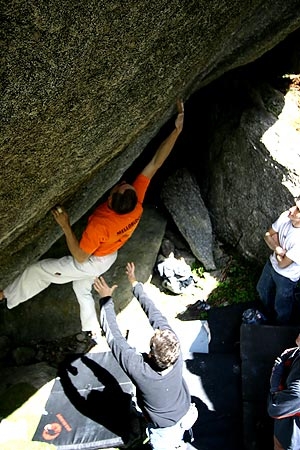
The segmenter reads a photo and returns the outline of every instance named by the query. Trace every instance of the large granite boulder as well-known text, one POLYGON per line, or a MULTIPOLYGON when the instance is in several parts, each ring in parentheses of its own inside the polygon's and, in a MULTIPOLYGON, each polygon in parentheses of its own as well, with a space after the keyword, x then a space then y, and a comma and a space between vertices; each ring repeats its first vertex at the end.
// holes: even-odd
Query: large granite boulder
POLYGON ((220 107, 221 112, 210 143, 205 193, 203 192, 207 207, 210 212, 213 229, 218 237, 235 248, 248 259, 263 263, 270 252, 263 239, 264 233, 284 210, 294 205, 294 197, 300 196, 300 130, 299 126, 300 116, 300 95, 299 84, 292 85, 285 93, 264 83, 249 91, 242 82, 238 91, 239 102, 244 105, 242 109, 236 108, 233 114, 229 114, 226 100, 220 107))
POLYGON ((210 217, 202 198, 199 186, 196 181, 186 169, 179 169, 167 179, 163 187, 162 194, 163 201, 182 235, 184 236, 189 245, 192 252, 195 256, 204 266, 206 270, 216 270, 213 252, 214 246, 214 242, 210 217))
POLYGON ((203 1, 154 0, 145 7, 144 2, 126 1, 52 1, 38 4, 18 0, 2 4, 1 42, 3 51, 1 77, 1 129, 0 152, 2 167, 0 182, 1 201, 0 244, 1 255, 0 268, 1 285, 8 283, 30 262, 40 257, 60 237, 60 231, 48 211, 58 202, 67 206, 73 224, 88 211, 134 161, 175 111, 175 98, 181 96, 186 100, 195 92, 230 70, 255 60, 282 41, 300 26, 299 3, 294 0, 261 2, 257 0, 251 2, 203 1))

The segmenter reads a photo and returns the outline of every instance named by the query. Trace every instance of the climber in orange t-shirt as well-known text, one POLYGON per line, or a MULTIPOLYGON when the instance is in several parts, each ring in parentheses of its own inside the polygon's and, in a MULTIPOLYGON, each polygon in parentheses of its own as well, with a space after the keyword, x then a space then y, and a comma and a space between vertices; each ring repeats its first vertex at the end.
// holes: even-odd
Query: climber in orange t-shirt
POLYGON ((101 335, 101 331, 91 290, 95 278, 105 273, 116 260, 118 251, 131 236, 138 224, 143 211, 143 200, 151 179, 164 162, 172 150, 177 139, 183 128, 184 112, 183 101, 177 101, 178 114, 175 123, 175 128, 166 139, 162 142, 151 160, 137 177, 132 185, 122 181, 112 188, 107 201, 99 205, 89 218, 87 226, 79 242, 71 227, 68 214, 63 207, 57 206, 52 210, 52 214, 64 233, 69 250, 71 255, 56 259, 47 259, 41 260, 27 267, 24 272, 2 291, 0 289, 0 304, 6 304, 9 309, 14 307, 38 294, 52 283, 61 284, 71 282, 80 306, 80 315, 82 331, 90 333, 96 343, 101 335))
POLYGON ((110 200, 97 207, 93 214, 89 217, 88 224, 82 235, 79 245, 81 249, 87 253, 97 256, 104 256, 115 252, 124 245, 124 244, 130 237, 137 226, 141 217, 143 210, 142 204, 144 199, 145 194, 150 182, 150 178, 141 173, 136 179, 132 185, 122 182, 115 187, 111 193, 113 195, 113 191, 122 187, 130 191, 136 195, 136 206, 132 211, 122 214, 116 213, 110 204, 110 200))

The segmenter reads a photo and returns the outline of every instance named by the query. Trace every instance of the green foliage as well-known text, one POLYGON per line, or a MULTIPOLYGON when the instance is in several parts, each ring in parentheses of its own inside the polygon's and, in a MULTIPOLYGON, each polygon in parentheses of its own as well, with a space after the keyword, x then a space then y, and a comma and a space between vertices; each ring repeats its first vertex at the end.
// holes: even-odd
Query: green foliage
POLYGON ((206 311, 201 311, 199 314, 199 320, 208 320, 208 312, 206 311))
POLYGON ((202 278, 204 277, 204 273, 205 271, 204 266, 197 261, 198 262, 194 262, 191 267, 192 273, 194 275, 197 277, 202 278))
POLYGON ((223 271, 220 281, 218 281, 217 286, 210 294, 208 298, 209 304, 213 307, 225 306, 237 303, 240 303, 257 300, 256 286, 260 271, 260 267, 255 264, 245 260, 238 256, 231 256, 229 261, 223 271))

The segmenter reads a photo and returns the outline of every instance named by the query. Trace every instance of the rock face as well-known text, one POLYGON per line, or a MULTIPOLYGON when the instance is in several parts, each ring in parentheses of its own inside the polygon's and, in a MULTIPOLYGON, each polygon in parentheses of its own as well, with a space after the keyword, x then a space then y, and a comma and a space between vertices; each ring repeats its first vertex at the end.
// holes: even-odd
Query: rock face
POLYGON ((125 2, 69 1, 61 3, 57 0, 36 5, 18 0, 2 4, 1 42, 4 49, 1 76, 1 116, 2 122, 0 152, 2 167, 0 182, 1 202, 0 244, 1 253, 0 274, 3 285, 9 282, 30 262, 40 257, 59 238, 60 232, 48 211, 57 203, 63 203, 71 214, 72 224, 84 215, 95 203, 120 177, 174 112, 175 100, 179 95, 186 100, 195 92, 230 70, 253 61, 275 46, 300 26, 299 4, 296 0, 281 1, 253 2, 204 1, 154 0, 145 8, 144 4, 133 0, 125 2))
POLYGON ((167 179, 162 191, 162 198, 164 202, 179 230, 189 244, 192 252, 195 256, 204 266, 208 270, 212 270, 216 269, 213 253, 213 239, 212 228, 209 214, 202 199, 199 187, 196 181, 186 169, 179 169, 167 179))
POLYGON ((237 248, 239 252, 249 258, 262 262, 270 252, 263 240, 264 233, 284 210, 294 205, 294 198, 300 194, 300 155, 299 151, 300 133, 299 123, 300 117, 300 95, 299 86, 292 86, 285 95, 267 84, 260 85, 250 91, 242 84, 238 93, 239 99, 245 106, 240 113, 237 108, 229 118, 226 100, 221 107, 222 113, 218 120, 222 125, 215 124, 215 131, 210 144, 207 181, 209 186, 205 195, 206 205, 210 212, 215 233, 228 243, 237 248), (222 121, 226 115, 226 122, 222 121))

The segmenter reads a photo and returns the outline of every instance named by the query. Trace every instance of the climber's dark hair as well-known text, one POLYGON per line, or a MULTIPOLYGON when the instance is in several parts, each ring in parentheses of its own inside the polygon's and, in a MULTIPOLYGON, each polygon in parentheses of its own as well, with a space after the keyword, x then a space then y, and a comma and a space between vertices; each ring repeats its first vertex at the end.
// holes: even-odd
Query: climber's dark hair
POLYGON ((134 189, 127 189, 122 193, 116 192, 112 194, 111 201, 111 209, 115 211, 116 213, 121 214, 125 214, 130 212, 133 211, 136 206, 137 202, 137 195, 134 189))

